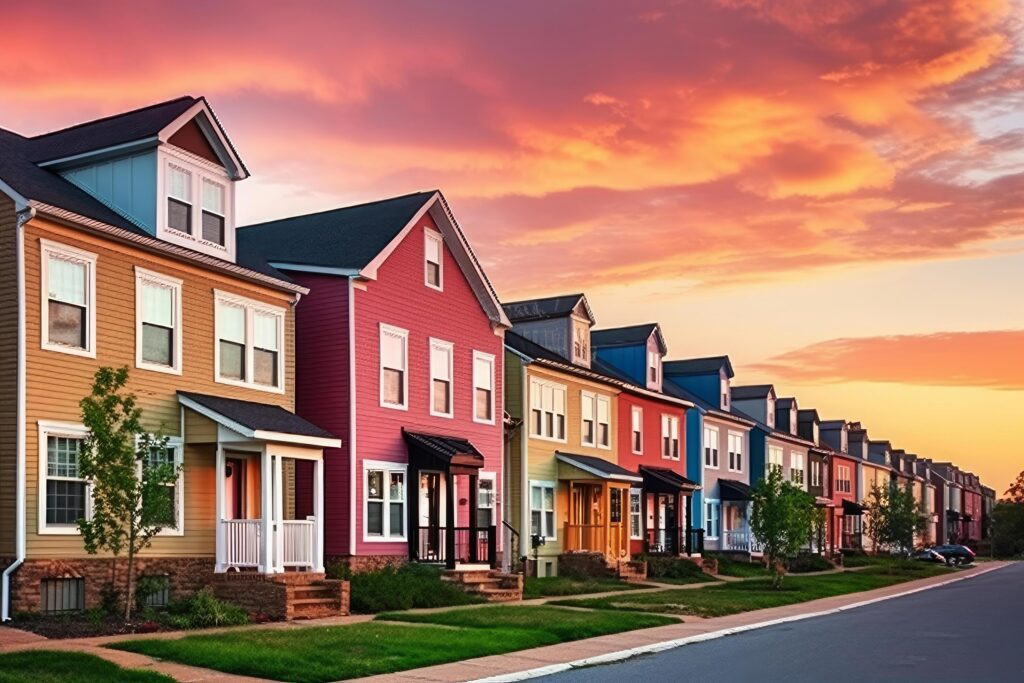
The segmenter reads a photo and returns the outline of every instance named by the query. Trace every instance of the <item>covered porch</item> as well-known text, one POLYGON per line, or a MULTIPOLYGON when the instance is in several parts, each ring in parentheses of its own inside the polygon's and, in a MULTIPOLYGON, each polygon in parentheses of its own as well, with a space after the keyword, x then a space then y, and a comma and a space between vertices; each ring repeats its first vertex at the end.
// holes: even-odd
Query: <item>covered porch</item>
POLYGON ((602 553, 608 561, 616 561, 629 558, 629 489, 643 482, 642 477, 611 462, 596 457, 556 452, 559 481, 566 482, 568 497, 568 515, 563 537, 563 548, 565 552, 589 551, 602 553))
POLYGON ((278 406, 179 391, 178 396, 182 408, 186 444, 211 448, 215 451, 214 488, 216 518, 215 535, 215 572, 273 575, 289 572, 323 573, 323 447, 340 447, 340 440, 303 419, 278 406), (296 515, 296 499, 299 488, 311 493, 314 508, 311 515, 296 515))
POLYGON ((692 493, 700 488, 698 484, 667 468, 640 466, 639 471, 643 481, 641 504, 641 516, 645 523, 644 535, 646 553, 656 555, 677 555, 700 556, 703 551, 703 529, 694 529, 689 525, 692 518, 692 493))
POLYGON ((864 550, 862 518, 865 508, 857 502, 844 499, 837 511, 841 513, 839 528, 839 549, 844 550, 864 550))
POLYGON ((762 555, 763 548, 750 529, 749 524, 751 501, 751 487, 745 483, 733 480, 719 479, 721 504, 722 551, 744 553, 758 557, 762 555))

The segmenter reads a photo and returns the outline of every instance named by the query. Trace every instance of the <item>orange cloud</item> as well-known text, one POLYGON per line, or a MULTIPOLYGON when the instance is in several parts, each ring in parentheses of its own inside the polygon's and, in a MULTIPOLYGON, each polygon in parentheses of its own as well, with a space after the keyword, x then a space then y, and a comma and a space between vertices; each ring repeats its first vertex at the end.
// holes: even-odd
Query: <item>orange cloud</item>
POLYGON ((902 384, 987 387, 1010 390, 1024 390, 1024 329, 980 332, 944 332, 936 334, 834 339, 810 345, 754 365, 752 369, 786 380, 797 382, 881 382, 902 384))

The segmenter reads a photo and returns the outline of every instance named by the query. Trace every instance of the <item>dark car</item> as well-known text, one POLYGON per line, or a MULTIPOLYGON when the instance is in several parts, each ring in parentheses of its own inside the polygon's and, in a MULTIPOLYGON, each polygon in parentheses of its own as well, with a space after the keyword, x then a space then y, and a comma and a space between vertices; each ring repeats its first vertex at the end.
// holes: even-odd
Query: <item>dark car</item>
POLYGON ((921 549, 912 554, 911 558, 916 560, 929 562, 942 563, 946 563, 947 561, 945 557, 934 549, 921 549))
POLYGON ((952 565, 964 565, 973 563, 976 554, 969 548, 963 545, 950 544, 935 546, 931 549, 943 556, 947 564, 952 565))

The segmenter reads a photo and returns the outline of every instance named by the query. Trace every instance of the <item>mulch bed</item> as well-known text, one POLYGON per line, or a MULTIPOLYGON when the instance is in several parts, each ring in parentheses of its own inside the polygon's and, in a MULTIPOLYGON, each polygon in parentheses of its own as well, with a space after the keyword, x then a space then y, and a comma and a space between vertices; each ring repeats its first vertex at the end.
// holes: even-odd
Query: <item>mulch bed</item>
POLYGON ((9 625, 22 630, 32 632, 51 639, 79 638, 138 633, 146 633, 175 630, 159 622, 139 620, 127 625, 122 618, 107 616, 99 619, 76 613, 59 615, 18 615, 9 625))

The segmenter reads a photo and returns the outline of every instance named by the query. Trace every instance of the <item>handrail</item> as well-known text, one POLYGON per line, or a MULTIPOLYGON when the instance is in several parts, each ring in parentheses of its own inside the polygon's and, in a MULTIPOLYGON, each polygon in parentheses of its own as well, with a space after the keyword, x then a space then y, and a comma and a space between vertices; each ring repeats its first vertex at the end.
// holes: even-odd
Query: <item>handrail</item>
POLYGON ((502 522, 502 527, 508 530, 510 534, 510 541, 509 546, 510 550, 509 567, 514 573, 523 573, 527 556, 523 551, 520 533, 513 526, 503 519, 502 522))

